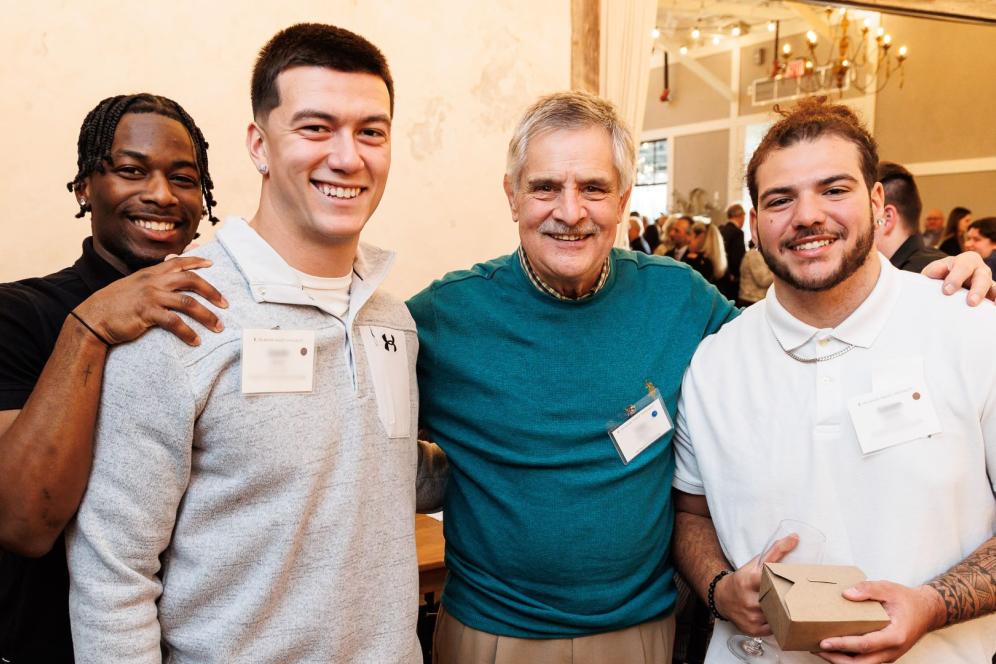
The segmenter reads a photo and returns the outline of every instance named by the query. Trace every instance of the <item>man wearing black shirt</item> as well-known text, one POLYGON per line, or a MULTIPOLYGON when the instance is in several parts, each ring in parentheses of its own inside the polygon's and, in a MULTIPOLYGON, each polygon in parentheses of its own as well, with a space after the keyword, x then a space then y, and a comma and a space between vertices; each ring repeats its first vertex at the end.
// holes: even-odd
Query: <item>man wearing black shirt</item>
POLYGON ((883 161, 878 164, 877 177, 884 187, 885 195, 885 207, 881 222, 876 228, 875 239, 877 249, 888 258, 893 265, 899 269, 919 273, 932 261, 945 257, 946 254, 937 249, 927 246, 919 232, 919 221, 922 205, 917 186, 912 174, 905 168, 897 163, 883 161))
POLYGON ((191 271, 211 264, 201 258, 162 259, 182 251, 193 238, 201 217, 214 205, 207 165, 206 142, 191 118, 175 101, 142 93, 105 99, 89 113, 80 130, 77 176, 68 184, 80 205, 79 218, 90 212, 92 236, 83 242, 83 253, 74 265, 49 276, 0 285, 0 478, 0 614, 0 662, 73 662, 68 613, 68 581, 62 532, 79 504, 90 470, 93 427, 99 402, 104 361, 109 346, 134 339, 153 326, 164 327, 192 346, 199 343, 197 335, 175 312, 182 312, 211 330, 221 329, 217 317, 185 291, 196 293, 219 306, 226 306, 222 295, 191 271))

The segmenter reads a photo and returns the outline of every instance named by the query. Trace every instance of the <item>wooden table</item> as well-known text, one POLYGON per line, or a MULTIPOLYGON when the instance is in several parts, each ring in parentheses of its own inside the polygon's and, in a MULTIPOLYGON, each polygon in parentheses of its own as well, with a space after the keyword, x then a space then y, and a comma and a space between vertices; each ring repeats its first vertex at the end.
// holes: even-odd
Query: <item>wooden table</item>
POLYGON ((444 550, 445 546, 442 523, 435 519, 421 514, 416 514, 416 539, 419 576, 419 595, 428 603, 432 603, 430 595, 438 595, 442 590, 446 572, 444 561, 444 550))

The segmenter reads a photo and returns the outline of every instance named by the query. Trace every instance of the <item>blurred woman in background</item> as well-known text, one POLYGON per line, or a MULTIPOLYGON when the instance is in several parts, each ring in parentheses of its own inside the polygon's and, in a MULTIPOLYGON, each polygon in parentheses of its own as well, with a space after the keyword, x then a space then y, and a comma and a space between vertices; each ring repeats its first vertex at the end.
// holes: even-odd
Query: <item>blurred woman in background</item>
POLYGON ((691 237, 688 250, 681 260, 690 265, 711 283, 716 283, 725 275, 727 267, 725 248, 721 235, 715 225, 696 221, 692 224, 691 237))
POLYGON ((969 209, 962 207, 954 207, 950 213, 938 248, 948 254, 954 256, 964 251, 964 237, 968 227, 972 220, 971 213, 969 209))

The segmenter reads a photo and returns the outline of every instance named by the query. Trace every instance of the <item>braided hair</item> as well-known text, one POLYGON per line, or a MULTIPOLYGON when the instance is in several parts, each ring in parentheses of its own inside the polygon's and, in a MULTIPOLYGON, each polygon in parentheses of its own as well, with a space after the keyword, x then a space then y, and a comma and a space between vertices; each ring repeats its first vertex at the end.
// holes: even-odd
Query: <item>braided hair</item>
MULTIPOLYGON (((165 97, 144 93, 130 95, 120 95, 106 98, 88 113, 81 127, 78 140, 78 170, 74 179, 67 183, 68 190, 76 193, 83 184, 83 180, 95 171, 105 174, 105 163, 112 163, 111 150, 116 129, 121 118, 127 113, 153 113, 176 120, 185 127, 193 143, 205 207, 205 212, 213 225, 219 221, 211 212, 217 203, 212 194, 213 184, 208 168, 207 143, 201 131, 187 112, 177 102, 165 97)), ((89 209, 89 204, 81 204, 75 218, 82 218, 89 209)))

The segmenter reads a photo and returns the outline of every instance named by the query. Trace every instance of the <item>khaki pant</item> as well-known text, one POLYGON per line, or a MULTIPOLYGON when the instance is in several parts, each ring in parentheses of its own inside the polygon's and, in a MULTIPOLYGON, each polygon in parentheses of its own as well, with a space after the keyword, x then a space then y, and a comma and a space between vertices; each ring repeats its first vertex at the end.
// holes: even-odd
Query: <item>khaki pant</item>
POLYGON ((526 639, 494 635, 470 628, 451 616, 441 607, 438 615, 433 641, 432 664, 671 664, 674 633, 674 616, 670 616, 613 632, 574 638, 552 639, 526 639))

